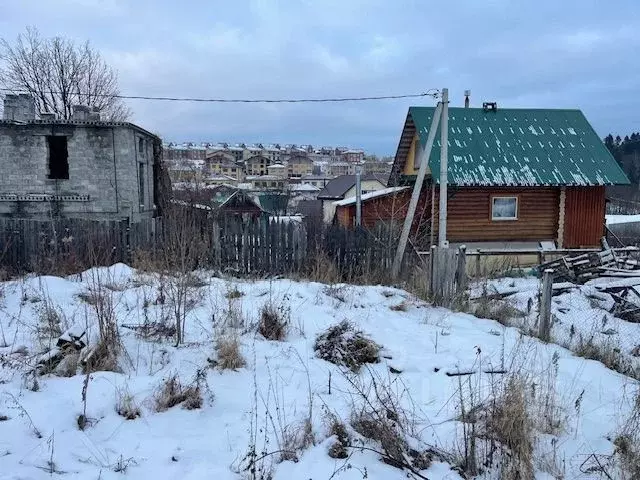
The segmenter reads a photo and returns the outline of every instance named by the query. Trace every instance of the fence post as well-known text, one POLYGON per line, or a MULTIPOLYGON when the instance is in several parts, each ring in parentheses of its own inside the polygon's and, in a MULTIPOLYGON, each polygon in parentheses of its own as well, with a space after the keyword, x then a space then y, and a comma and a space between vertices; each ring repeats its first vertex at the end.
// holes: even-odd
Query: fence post
POLYGON ((212 239, 214 254, 214 267, 219 269, 221 266, 221 254, 220 231, 220 227, 217 220, 214 219, 212 223, 212 239))
POLYGON ((461 292, 465 291, 468 285, 468 278, 466 270, 466 245, 462 245, 458 248, 457 269, 456 273, 456 277, 457 291, 461 292))
POLYGON ((430 249, 429 262, 429 271, 428 288, 428 292, 429 296, 432 296, 435 290, 434 273, 436 269, 435 262, 436 264, 436 253, 437 247, 433 244, 430 249))
POLYGON ((554 269, 546 269, 544 272, 542 282, 542 288, 539 307, 539 338, 547 343, 550 339, 551 321, 551 311, 552 295, 553 279, 554 269))

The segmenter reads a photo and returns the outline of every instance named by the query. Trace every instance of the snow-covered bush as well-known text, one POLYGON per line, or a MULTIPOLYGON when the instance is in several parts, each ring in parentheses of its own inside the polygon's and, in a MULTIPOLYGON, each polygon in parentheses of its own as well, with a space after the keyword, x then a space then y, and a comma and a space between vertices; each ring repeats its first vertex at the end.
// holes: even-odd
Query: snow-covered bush
POLYGON ((175 406, 182 404, 183 408, 190 410, 202 408, 203 401, 199 386, 195 385, 183 386, 180 381, 176 373, 165 380, 157 391, 154 397, 155 403, 155 410, 158 412, 163 412, 175 406))
POLYGON ((259 333, 269 340, 283 341, 286 337, 290 322, 290 313, 288 309, 285 305, 276 305, 271 301, 266 302, 260 310, 260 318, 258 326, 259 333))
POLYGON ((337 365, 345 366, 355 372, 357 372, 363 364, 379 362, 379 353, 382 347, 365 336, 361 331, 356 329, 353 324, 345 320, 340 323, 331 327, 326 331, 317 337, 314 348, 317 356, 322 359, 337 365))
POLYGON ((141 412, 139 407, 135 401, 134 397, 126 390, 118 390, 117 394, 116 407, 116 412, 127 420, 133 420, 141 416, 141 412))

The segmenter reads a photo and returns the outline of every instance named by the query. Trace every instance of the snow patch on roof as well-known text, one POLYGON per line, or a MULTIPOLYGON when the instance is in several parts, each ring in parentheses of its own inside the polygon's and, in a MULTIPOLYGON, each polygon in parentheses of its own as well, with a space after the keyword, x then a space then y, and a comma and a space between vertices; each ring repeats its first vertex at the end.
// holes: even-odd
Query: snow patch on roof
MULTIPOLYGON (((409 187, 403 186, 405 187, 391 187, 379 190, 362 195, 361 199, 363 202, 371 199, 392 194, 398 192, 408 189, 409 187)), ((343 200, 333 202, 334 205, 339 206, 344 206, 354 204, 356 203, 356 197, 350 197, 343 200)))

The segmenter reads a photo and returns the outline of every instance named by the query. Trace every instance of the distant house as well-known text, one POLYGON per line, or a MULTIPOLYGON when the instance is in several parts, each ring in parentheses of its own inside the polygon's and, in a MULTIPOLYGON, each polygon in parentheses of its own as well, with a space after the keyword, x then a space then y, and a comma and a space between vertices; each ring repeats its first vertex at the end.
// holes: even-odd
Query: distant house
MULTIPOLYGON (((400 186, 396 187, 389 187, 362 195, 361 199, 363 216, 361 220, 361 226, 368 228, 375 228, 380 222, 385 223, 396 222, 396 226, 399 227, 405 218, 411 194, 411 189, 407 186, 400 186)), ((340 225, 347 228, 355 226, 356 212, 356 197, 350 197, 345 199, 334 202, 335 208, 335 222, 340 225)))
POLYGON ((320 188, 307 183, 302 183, 300 184, 292 184, 289 188, 292 194, 295 195, 304 197, 306 199, 316 199, 321 189, 320 188))
POLYGON ((287 167, 288 165, 288 176, 294 178, 300 178, 307 175, 311 175, 313 172, 313 161, 305 155, 292 155, 288 160, 287 167))
POLYGON ((286 178, 287 176, 287 166, 284 165, 280 163, 273 163, 267 167, 268 175, 282 178, 286 178))
MULTIPOLYGON (((449 108, 449 119, 447 239, 453 243, 464 243, 468 246, 537 247, 540 242, 554 242, 560 248, 596 247, 604 232, 605 186, 628 184, 628 179, 580 110, 479 108, 449 108)), ((420 197, 418 211, 423 221, 428 221, 433 236, 437 240, 440 156, 440 143, 437 139, 429 155, 422 155, 434 110, 430 107, 411 107, 404 125, 389 182, 390 187, 413 186, 421 161, 427 161, 427 178, 420 197)), ((374 206, 382 211, 381 202, 401 204, 399 196, 410 196, 410 191, 396 192, 363 206, 363 211, 374 206)), ((396 218, 403 220, 407 210, 395 210, 396 218)))
POLYGON ((254 176, 246 176, 245 181, 251 184, 252 189, 257 190, 285 190, 287 185, 287 179, 280 176, 272 175, 258 175, 254 176))
POLYGON ((159 138, 141 127, 130 123, 101 121, 97 113, 84 106, 75 106, 71 120, 58 120, 50 114, 41 114, 41 119, 36 119, 33 98, 28 95, 7 95, 4 100, 4 115, 0 123, 0 164, 2 171, 0 178, 0 216, 22 218, 77 217, 102 220, 127 219, 134 222, 159 215, 163 204, 168 199, 171 187, 162 163, 162 145, 159 138))
POLYGON ((356 164, 348 162, 335 162, 329 163, 326 167, 326 171, 328 175, 334 177, 348 175, 355 175, 356 171, 356 164))
MULTIPOLYGON (((317 199, 322 201, 323 218, 325 222, 329 223, 333 222, 336 206, 333 202, 356 196, 356 175, 344 175, 333 179, 327 183, 325 187, 318 193, 317 199)), ((366 194, 378 190, 385 188, 384 182, 379 178, 375 176, 363 176, 361 180, 361 186, 362 194, 366 194)))
POLYGON ((245 161, 245 173, 249 176, 264 175, 268 174, 268 168, 271 163, 271 159, 262 155, 257 155, 249 157, 245 161))
POLYGON ((213 211, 218 217, 240 217, 244 219, 257 218, 267 215, 255 199, 251 195, 244 191, 226 186, 220 186, 212 191, 211 203, 213 211))
POLYGON ((329 176, 325 175, 308 175, 296 180, 300 183, 305 183, 311 185, 320 189, 323 189, 334 177, 329 176))
POLYGON ((224 152, 216 152, 216 153, 209 155, 205 161, 207 173, 216 176, 227 176, 232 178, 237 182, 241 181, 244 176, 244 170, 242 166, 236 163, 233 156, 224 152))
POLYGON ((361 167, 364 174, 372 174, 384 176, 388 176, 390 173, 392 167, 392 163, 383 161, 375 160, 368 160, 363 163, 361 167))
POLYGON ((364 150, 359 150, 350 149, 342 152, 342 158, 345 162, 354 163, 361 163, 364 159, 364 150))

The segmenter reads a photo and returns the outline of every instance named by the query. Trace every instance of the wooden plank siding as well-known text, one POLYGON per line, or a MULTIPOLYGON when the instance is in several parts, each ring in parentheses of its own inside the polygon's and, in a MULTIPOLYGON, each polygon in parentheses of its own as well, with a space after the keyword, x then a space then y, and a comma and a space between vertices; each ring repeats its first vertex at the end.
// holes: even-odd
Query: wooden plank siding
MULTIPOLYGON (((528 188, 450 187, 449 192, 447 239, 452 242, 523 241, 556 240, 558 232, 560 187, 542 187, 528 188), (518 196, 518 219, 497 221, 491 219, 491 199, 493 195, 518 196)), ((381 221, 394 219, 401 225, 406 215, 411 191, 407 190, 398 194, 378 198, 363 202, 362 222, 364 227, 371 228, 381 221)), ((412 229, 412 233, 431 221, 431 187, 426 185, 421 195, 412 229)), ((336 208, 337 221, 341 226, 349 227, 354 226, 355 208, 354 204, 336 208)), ((437 239, 439 192, 436 185, 435 198, 434 238, 437 239)))
MULTIPOLYGON (((373 228, 381 222, 388 223, 393 220, 401 227, 407 214, 411 196, 411 188, 403 191, 393 194, 368 200, 362 203, 362 226, 366 228, 373 228)), ((429 223, 431 219, 431 190, 428 184, 423 189, 417 206, 411 233, 414 233, 419 227, 429 223)), ((351 204, 346 206, 338 206, 336 209, 336 220, 338 225, 349 228, 355 226, 355 204, 351 204)))
MULTIPOLYGON (((447 238, 450 242, 526 241, 557 240, 560 205, 560 187, 449 187, 447 238), (491 220, 491 196, 516 196, 518 200, 517 220, 491 220)), ((584 248, 597 247, 604 230, 605 187, 566 187, 563 248, 584 248)), ((406 216, 411 190, 406 190, 396 194, 363 201, 362 224, 365 228, 372 228, 382 221, 395 220, 400 226, 406 216)), ((421 195, 412 228, 413 235, 431 221, 431 186, 425 186, 421 195)), ((339 225, 350 228, 355 224, 355 204, 336 208, 336 220, 339 225)), ((436 186, 435 199, 434 238, 438 236, 439 191, 436 186)))
MULTIPOLYGON (((447 223, 447 239, 451 242, 494 241, 524 241, 555 240, 558 232, 559 202, 560 188, 534 187, 524 188, 450 187, 449 192, 447 223), (491 196, 518 196, 517 220, 504 220, 496 221, 491 219, 491 196)), ((439 207, 439 194, 436 192, 436 213, 439 207)), ((436 233, 438 228, 438 214, 435 215, 435 227, 436 233)))
POLYGON ((566 187, 564 234, 564 248, 586 248, 599 246, 601 238, 604 234, 605 210, 605 187, 566 187))

